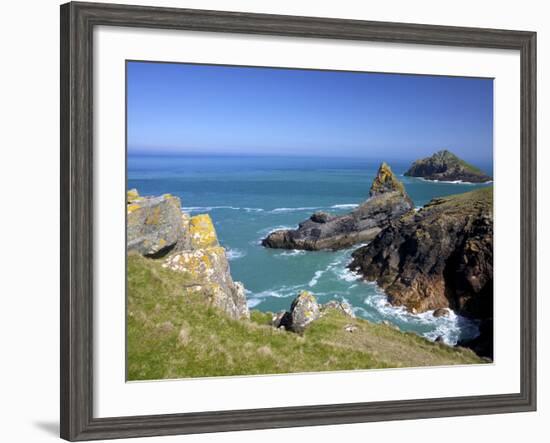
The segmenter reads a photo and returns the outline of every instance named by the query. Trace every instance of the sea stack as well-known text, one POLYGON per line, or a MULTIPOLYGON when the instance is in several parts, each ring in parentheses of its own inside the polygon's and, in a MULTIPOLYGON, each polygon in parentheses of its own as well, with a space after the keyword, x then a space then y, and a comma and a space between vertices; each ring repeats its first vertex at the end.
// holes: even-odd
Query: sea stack
POLYGON ((271 233, 261 242, 264 247, 274 248, 310 250, 336 250, 372 240, 375 236, 393 220, 412 210, 414 206, 412 201, 407 194, 403 185, 396 177, 386 163, 382 163, 379 168, 370 190, 368 199, 350 213, 338 216, 324 212, 316 212, 307 220, 300 223, 297 229, 291 230, 279 230, 271 233))
POLYGON ((475 183, 483 183, 492 181, 492 178, 476 167, 466 162, 447 150, 441 150, 429 157, 415 161, 405 173, 404 176, 418 177, 435 181, 451 181, 475 183))
MULTIPOLYGON (((371 242, 353 253, 353 260, 349 267, 371 281, 376 281, 384 290, 392 304, 404 306, 412 311, 421 312, 443 308, 450 308, 463 315, 481 320, 481 334, 492 334, 492 327, 485 327, 492 322, 493 310, 493 187, 488 187, 474 191, 443 198, 434 199, 417 212, 412 212, 395 221, 371 242)), ((476 340, 476 352, 480 355, 492 358, 492 336, 476 340)))

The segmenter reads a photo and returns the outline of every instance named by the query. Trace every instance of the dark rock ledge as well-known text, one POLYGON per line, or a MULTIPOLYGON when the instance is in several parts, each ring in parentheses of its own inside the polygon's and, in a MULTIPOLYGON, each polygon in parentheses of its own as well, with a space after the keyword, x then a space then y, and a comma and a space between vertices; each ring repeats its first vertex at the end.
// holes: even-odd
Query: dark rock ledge
POLYGON ((414 206, 403 185, 395 176, 387 164, 382 163, 372 184, 369 194, 369 198, 351 213, 338 216, 323 212, 316 212, 307 220, 300 223, 298 228, 294 230, 280 230, 272 232, 262 241, 262 245, 269 248, 313 250, 336 250, 345 248, 372 240, 391 221, 412 210, 414 206))
MULTIPOLYGON (((481 320, 480 330, 481 334, 471 346, 479 355, 492 358, 493 350, 492 329, 493 307, 493 188, 489 187, 479 190, 444 198, 434 199, 419 211, 409 213, 394 221, 366 246, 360 248, 353 253, 353 260, 349 267, 370 281, 375 281, 384 289, 392 305, 402 305, 414 312, 450 308, 462 315, 481 320)), ((465 341, 461 345, 470 346, 465 341)))

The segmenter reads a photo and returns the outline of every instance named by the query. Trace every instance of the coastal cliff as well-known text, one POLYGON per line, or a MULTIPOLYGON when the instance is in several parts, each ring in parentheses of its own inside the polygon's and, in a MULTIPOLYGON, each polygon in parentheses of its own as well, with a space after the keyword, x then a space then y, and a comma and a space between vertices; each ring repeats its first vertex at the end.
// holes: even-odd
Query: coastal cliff
POLYGON ((392 304, 405 306, 413 312, 420 312, 442 308, 451 308, 460 314, 481 320, 481 333, 486 335, 476 340, 477 351, 484 356, 492 357, 492 327, 487 327, 493 316, 493 188, 489 187, 466 193, 432 200, 417 212, 412 212, 393 222, 370 243, 354 252, 350 269, 360 273, 365 279, 376 282, 384 290, 392 304))
POLYGON ((411 210, 414 206, 403 185, 395 176, 387 164, 382 162, 369 192, 369 198, 351 213, 337 216, 324 212, 316 212, 307 220, 300 223, 297 229, 274 231, 262 240, 262 245, 269 248, 313 250, 338 250, 371 240, 392 220, 411 210))
POLYGON ((152 260, 159 260, 163 267, 184 274, 186 281, 185 287, 182 287, 182 293, 195 292, 199 293, 212 305, 222 310, 232 318, 249 318, 244 286, 240 283, 233 281, 225 251, 219 244, 215 229, 209 215, 203 214, 191 217, 182 211, 180 199, 169 194, 157 197, 141 197, 135 189, 127 192, 127 249, 129 253, 137 253, 152 260))
POLYGON ((162 261, 149 259, 133 253, 128 259, 128 380, 173 379, 187 377, 202 377, 306 372, 486 363, 468 349, 434 343, 413 333, 405 333, 388 324, 378 324, 354 317, 345 303, 335 301, 320 305, 312 293, 299 293, 288 311, 291 323, 287 327, 274 322, 281 314, 251 310, 249 318, 234 319, 207 303, 199 291, 181 292, 188 282, 186 274, 162 266, 162 261))
POLYGON ((483 183, 491 181, 492 178, 476 167, 466 162, 447 150, 441 150, 429 157, 415 161, 405 173, 404 176, 419 177, 429 180, 466 182, 475 183, 483 183))
MULTIPOLYGON (((232 279, 224 249, 220 246, 210 217, 204 214, 191 217, 181 211, 179 198, 168 195, 157 197, 142 197, 134 190, 128 193, 128 244, 127 271, 127 367, 129 380, 146 380, 189 377, 265 374, 481 363, 485 362, 468 349, 432 342, 413 333, 406 333, 387 323, 378 324, 355 317, 352 307, 344 301, 334 300, 320 305, 313 293, 306 291, 299 292, 287 310, 276 313, 248 310, 243 286, 232 279)), ((373 187, 373 194, 396 187, 382 177, 373 187)))

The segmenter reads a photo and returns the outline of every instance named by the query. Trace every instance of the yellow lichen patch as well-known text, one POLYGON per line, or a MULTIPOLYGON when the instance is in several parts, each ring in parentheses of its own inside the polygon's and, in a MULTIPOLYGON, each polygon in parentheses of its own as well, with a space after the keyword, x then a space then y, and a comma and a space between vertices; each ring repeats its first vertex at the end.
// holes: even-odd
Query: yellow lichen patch
POLYGON ((371 196, 381 192, 390 191, 398 191, 404 193, 404 188, 401 182, 396 178, 388 164, 384 162, 382 162, 377 173, 375 180, 373 181, 370 193, 371 196))
POLYGON ((315 297, 311 292, 304 290, 300 292, 299 297, 299 298, 310 301, 315 302, 317 301, 315 297))
POLYGON ((191 218, 190 225, 191 242, 194 249, 204 248, 212 246, 217 246, 218 242, 215 229, 209 214, 201 214, 191 218))
POLYGON ((139 194, 137 190, 138 189, 132 189, 127 191, 127 202, 132 202, 137 199, 139 198, 139 194))
POLYGON ((134 203, 127 206, 127 211, 128 213, 132 213, 136 211, 142 207, 138 204, 134 203))

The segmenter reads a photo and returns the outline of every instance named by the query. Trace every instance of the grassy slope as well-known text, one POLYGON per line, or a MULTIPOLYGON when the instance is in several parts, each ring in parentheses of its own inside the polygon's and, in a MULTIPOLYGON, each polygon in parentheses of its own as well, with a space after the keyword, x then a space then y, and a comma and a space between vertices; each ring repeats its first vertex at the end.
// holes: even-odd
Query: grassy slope
POLYGON ((482 362, 473 352, 432 343, 413 334, 399 332, 388 326, 375 324, 362 320, 353 320, 335 311, 331 311, 311 326, 303 336, 269 327, 270 315, 253 310, 251 321, 237 321, 229 319, 222 313, 204 304, 200 295, 185 287, 187 279, 181 274, 162 268, 160 263, 132 254, 128 259, 128 380, 135 380, 230 375, 260 374, 435 365, 478 363, 482 362), (343 328, 352 322, 359 328, 353 333, 346 332, 343 328))

